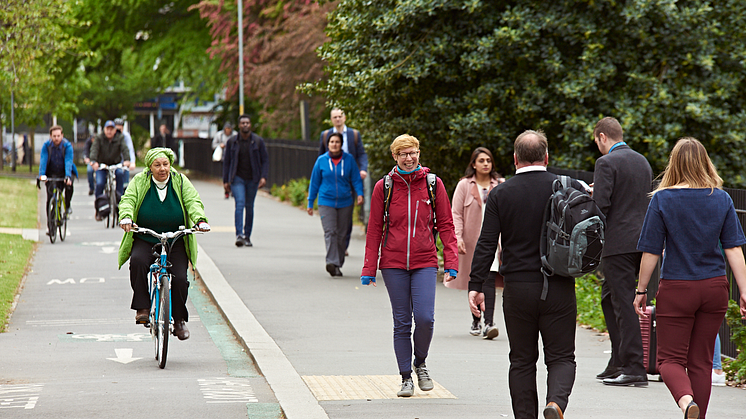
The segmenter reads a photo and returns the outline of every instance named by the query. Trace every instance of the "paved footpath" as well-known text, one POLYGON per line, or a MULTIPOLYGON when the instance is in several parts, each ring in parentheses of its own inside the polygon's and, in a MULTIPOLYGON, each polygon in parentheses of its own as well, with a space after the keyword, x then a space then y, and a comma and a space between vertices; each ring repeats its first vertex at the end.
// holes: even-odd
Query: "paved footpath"
MULTIPOLYGON (((173 341, 165 371, 158 368, 153 357, 153 346, 143 327, 133 325, 127 267, 116 271, 116 251, 122 232, 92 221, 92 198, 77 193, 69 236, 65 243, 41 241, 7 333, 0 334, 0 417, 96 418, 101 417, 175 417, 276 418, 281 407, 287 419, 326 418, 410 418, 513 417, 507 385, 508 349, 501 312, 495 314, 502 335, 490 342, 467 334, 470 321, 465 292, 437 287, 435 334, 427 362, 436 383, 435 390, 404 400, 395 397, 399 381, 392 344, 392 319, 385 287, 363 287, 358 283, 364 245, 362 233, 356 228, 342 278, 331 278, 324 269, 324 240, 319 218, 263 195, 257 196, 253 248, 234 247, 233 201, 224 199, 219 183, 195 181, 214 231, 198 237, 201 249, 197 268, 202 280, 191 281, 189 306, 191 338, 186 342, 173 341), (250 359, 240 345, 250 348, 250 359)), ((578 373, 566 418, 677 418, 681 416, 663 383, 651 382, 649 388, 616 388, 604 386, 593 377, 606 366, 609 339, 578 327, 576 340, 578 373)), ((710 418, 746 418, 746 392, 731 388, 713 388, 710 418)), ((544 398, 545 375, 540 361, 538 377, 540 398, 544 398)))
MULTIPOLYGON (((252 347, 252 355, 270 383, 289 418, 411 418, 512 417, 507 379, 509 350, 500 308, 496 314, 501 334, 492 342, 467 334, 471 320, 466 301, 466 292, 444 288, 440 283, 437 291, 435 333, 427 363, 436 384, 435 390, 427 393, 417 390, 414 398, 400 400, 395 396, 399 383, 392 342, 392 318, 387 294, 379 275, 379 288, 365 287, 358 284, 364 249, 364 235, 356 226, 342 278, 331 278, 324 268, 324 240, 319 218, 260 193, 256 200, 253 248, 238 248, 234 246, 233 201, 223 199, 222 188, 216 183, 194 181, 205 204, 213 232, 199 238, 204 255, 209 255, 209 263, 197 263, 209 287, 215 277, 227 283, 234 294, 230 304, 219 303, 225 310, 239 303, 262 328, 249 334, 237 332, 252 347), (295 402, 307 408, 307 388, 315 396, 324 412, 309 408, 298 415, 294 405, 292 415, 287 407, 295 402), (265 349, 274 344, 293 368, 288 371, 275 351, 265 349), (251 342, 256 333, 266 333, 272 341, 251 342), (307 386, 296 387, 299 376, 307 386)), ((578 327, 576 340, 577 376, 566 418, 680 418, 681 414, 663 382, 651 382, 648 388, 617 388, 603 385, 594 378, 606 365, 610 348, 608 338, 578 327)), ((746 392, 732 388, 714 388, 709 414, 713 418, 746 418, 746 392)), ((538 376, 540 401, 545 395, 546 376, 541 358, 538 376)), ((230 320, 236 323, 246 320, 240 317, 230 320)))

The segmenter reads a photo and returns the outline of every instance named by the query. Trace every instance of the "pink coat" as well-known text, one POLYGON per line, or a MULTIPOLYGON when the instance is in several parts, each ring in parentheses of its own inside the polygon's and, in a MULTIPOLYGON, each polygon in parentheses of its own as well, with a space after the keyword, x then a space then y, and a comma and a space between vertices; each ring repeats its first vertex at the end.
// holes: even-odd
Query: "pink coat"
MULTIPOLYGON (((481 194, 474 175, 468 178, 462 178, 457 185, 453 196, 452 207, 453 223, 457 240, 463 240, 466 248, 466 254, 459 254, 459 265, 457 278, 443 284, 449 288, 467 290, 470 277, 470 270, 475 247, 481 231, 483 207, 481 194)), ((498 185, 498 179, 491 179, 489 190, 498 185)))

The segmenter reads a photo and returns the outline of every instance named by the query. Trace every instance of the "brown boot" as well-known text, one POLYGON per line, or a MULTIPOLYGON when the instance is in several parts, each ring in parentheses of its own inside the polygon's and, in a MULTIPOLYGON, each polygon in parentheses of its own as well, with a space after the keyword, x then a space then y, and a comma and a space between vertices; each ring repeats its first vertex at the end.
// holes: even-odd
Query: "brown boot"
POLYGON ((147 324, 149 321, 149 310, 147 309, 138 309, 135 316, 136 324, 147 324))
POLYGON ((190 337, 190 333, 186 325, 184 320, 174 320, 174 326, 173 335, 177 337, 180 340, 185 340, 190 337))

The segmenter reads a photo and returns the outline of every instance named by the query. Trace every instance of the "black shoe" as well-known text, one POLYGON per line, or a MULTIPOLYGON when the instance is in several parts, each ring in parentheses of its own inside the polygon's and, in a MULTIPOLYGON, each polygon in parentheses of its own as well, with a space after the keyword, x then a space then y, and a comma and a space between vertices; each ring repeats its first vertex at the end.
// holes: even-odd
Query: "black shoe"
POLYGON ((245 248, 246 247, 252 247, 253 245, 249 238, 245 237, 243 239, 245 248))
POLYGON ((179 321, 174 321, 174 325, 173 334, 175 336, 180 340, 186 340, 190 337, 190 333, 186 325, 184 320, 177 320, 179 321))
POLYGON ((238 247, 240 247, 244 246, 244 241, 243 236, 240 235, 236 237, 235 245, 238 247))
POLYGON ((333 275, 333 276, 338 277, 342 277, 343 275, 339 267, 335 266, 335 271, 333 275))
POLYGON ((326 270, 330 275, 330 276, 334 277, 336 273, 336 265, 329 263, 327 263, 326 266, 326 270))
POLYGON ((603 384, 607 385, 622 386, 648 387, 648 381, 646 376, 639 376, 633 375, 621 374, 615 378, 608 378, 603 380, 603 384))
POLYGON ((623 373, 621 367, 619 367, 607 366, 607 368, 596 376, 596 379, 603 380, 609 378, 616 378, 623 373))
POLYGON ((93 190, 89 190, 88 193, 89 196, 93 195, 94 191, 93 190))
POLYGON ((690 402, 685 411, 684 418, 685 419, 699 419, 700 411, 700 410, 697 404, 693 401, 691 402, 690 402))

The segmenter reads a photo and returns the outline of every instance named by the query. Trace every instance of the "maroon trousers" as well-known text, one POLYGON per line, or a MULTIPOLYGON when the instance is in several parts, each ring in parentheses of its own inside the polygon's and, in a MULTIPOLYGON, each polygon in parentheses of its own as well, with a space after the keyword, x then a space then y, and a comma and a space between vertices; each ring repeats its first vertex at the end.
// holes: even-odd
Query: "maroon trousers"
POLYGON ((657 366, 665 383, 676 401, 685 395, 692 395, 700 410, 700 419, 704 419, 711 394, 711 373, 714 348, 713 344, 728 307, 729 291, 729 284, 725 275, 702 280, 670 280, 662 279, 656 297, 657 335, 657 366))

